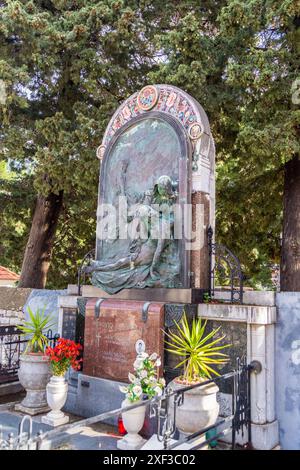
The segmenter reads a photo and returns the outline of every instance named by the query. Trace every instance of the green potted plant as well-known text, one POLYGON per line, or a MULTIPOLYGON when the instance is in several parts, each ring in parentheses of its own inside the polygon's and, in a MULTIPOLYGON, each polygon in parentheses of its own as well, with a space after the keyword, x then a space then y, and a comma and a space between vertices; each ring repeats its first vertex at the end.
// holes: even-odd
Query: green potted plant
POLYGON ((27 337, 28 342, 23 354, 20 357, 20 367, 18 373, 20 383, 26 390, 26 396, 21 403, 16 406, 16 409, 32 415, 44 412, 48 407, 46 397, 46 386, 51 376, 50 369, 50 362, 49 358, 45 353, 45 348, 48 343, 48 339, 45 334, 45 330, 49 329, 52 325, 50 315, 45 315, 46 306, 42 309, 38 308, 35 313, 28 305, 27 309, 29 316, 29 320, 19 327, 23 335, 27 337))
MULTIPOLYGON (((213 375, 217 376, 221 375, 212 367, 224 364, 228 362, 228 356, 221 351, 232 345, 229 344, 220 344, 225 336, 215 338, 220 328, 214 329, 206 335, 205 332, 207 322, 200 319, 193 319, 191 326, 189 324, 186 315, 184 314, 179 324, 175 322, 177 331, 169 333, 165 332, 167 338, 166 342, 168 346, 167 350, 171 353, 181 357, 181 359, 176 367, 183 367, 183 374, 172 381, 169 385, 173 390, 178 390, 187 386, 196 384, 200 384, 212 378, 213 375)), ((192 389, 184 393, 184 401, 182 405, 177 408, 176 417, 176 423, 179 430, 184 434, 190 434, 215 423, 217 419, 219 411, 219 405, 217 401, 217 393, 219 390, 216 384, 213 382, 203 386, 192 389)), ((173 405, 173 400, 171 400, 171 408, 173 405)))

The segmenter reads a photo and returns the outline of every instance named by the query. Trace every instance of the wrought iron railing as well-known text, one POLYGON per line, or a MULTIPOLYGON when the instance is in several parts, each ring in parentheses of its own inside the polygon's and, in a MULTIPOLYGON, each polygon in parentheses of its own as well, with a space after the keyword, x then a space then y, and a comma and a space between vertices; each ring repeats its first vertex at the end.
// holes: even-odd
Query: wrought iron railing
MULTIPOLYGON (((247 447, 251 448, 251 408, 250 385, 250 372, 254 369, 254 365, 247 365, 245 359, 237 361, 237 368, 233 371, 215 378, 207 380, 199 385, 190 385, 176 390, 166 389, 165 397, 166 403, 164 416, 164 422, 161 433, 158 432, 158 440, 164 443, 164 449, 174 449, 182 444, 197 441, 193 447, 193 450, 199 449, 210 443, 210 441, 220 439, 230 433, 232 434, 231 443, 233 449, 235 448, 236 440, 236 436, 239 431, 243 438, 246 429, 248 433, 247 447), (192 389, 204 387, 212 383, 218 383, 225 380, 232 380, 232 407, 230 415, 219 419, 217 423, 202 429, 190 435, 183 437, 172 444, 170 440, 174 437, 176 430, 176 411, 184 402, 184 394, 192 389), (206 435, 211 430, 215 430, 215 435, 210 438, 204 438, 199 443, 199 438, 206 435), (171 399, 173 399, 173 405, 171 408, 173 412, 172 420, 168 414, 171 399)), ((162 427, 158 423, 158 431, 162 427)))
POLYGON ((247 443, 243 447, 251 449, 251 414, 250 375, 252 371, 259 373, 259 363, 254 362, 249 365, 244 361, 238 361, 236 369, 219 377, 198 384, 187 386, 174 390, 167 386, 163 395, 121 408, 110 411, 72 423, 64 425, 52 430, 44 432, 40 431, 36 436, 32 435, 31 417, 25 417, 29 422, 29 429, 27 433, 23 432, 24 420, 20 423, 19 435, 15 437, 11 432, 7 438, 3 438, 0 431, 0 449, 14 450, 12 449, 42 449, 44 442, 59 441, 58 437, 72 429, 72 436, 77 428, 78 431, 83 427, 88 426, 113 417, 117 417, 123 412, 147 405, 149 406, 149 418, 157 416, 157 440, 163 443, 163 448, 169 450, 175 449, 185 443, 191 444, 191 450, 196 450, 208 445, 211 441, 220 439, 231 433, 231 443, 232 449, 236 448, 236 439, 237 433, 247 433, 247 443), (176 411, 184 402, 184 394, 191 389, 204 387, 213 382, 217 383, 222 380, 232 380, 233 386, 231 415, 220 417, 216 424, 203 428, 192 434, 182 437, 175 441, 173 440, 176 430, 176 411), (215 430, 213 437, 207 437, 207 432, 215 430), (174 406, 170 406, 172 400, 174 406), (199 437, 203 437, 200 442, 199 437))
POLYGON ((210 273, 209 280, 209 298, 214 299, 216 292, 216 285, 224 287, 221 295, 216 299, 233 303, 243 303, 243 283, 244 277, 239 259, 224 245, 215 243, 213 240, 213 231, 210 226, 207 231, 208 244, 209 248, 209 269, 210 273))
MULTIPOLYGON (((5 326, 0 326, 0 384, 12 382, 18 379, 18 371, 20 363, 20 356, 25 350, 28 340, 23 335, 18 325, 9 325, 5 326)), ((46 334, 50 346, 54 346, 59 337, 58 333, 54 335, 50 328, 46 334)))
POLYGON ((85 268, 89 266, 92 260, 93 261, 95 257, 95 249, 92 249, 84 256, 80 265, 78 269, 77 278, 78 297, 82 295, 81 288, 82 284, 84 284, 86 280, 87 272, 86 274, 85 268))
POLYGON ((6 326, 0 326, 0 383, 4 383, 13 381, 17 379, 17 374, 19 366, 19 360, 20 356, 24 349, 26 344, 26 340, 21 339, 21 332, 17 325, 10 325, 6 326))

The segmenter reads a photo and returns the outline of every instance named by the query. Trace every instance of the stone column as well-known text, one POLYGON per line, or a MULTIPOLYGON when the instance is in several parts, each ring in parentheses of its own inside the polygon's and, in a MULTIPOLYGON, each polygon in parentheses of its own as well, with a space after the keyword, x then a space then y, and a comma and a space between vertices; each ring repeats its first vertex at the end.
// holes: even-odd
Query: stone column
POLYGON ((272 449, 278 445, 279 438, 278 433, 278 422, 276 418, 275 407, 275 336, 276 306, 264 306, 256 308, 256 314, 253 318, 249 317, 248 330, 248 335, 247 356, 249 365, 253 361, 259 361, 263 369, 258 373, 251 373, 251 418, 252 444, 255 449, 267 450, 272 449))
POLYGON ((209 225, 210 206, 209 195, 201 191, 193 191, 192 196, 193 213, 192 228, 193 232, 203 230, 200 240, 200 249, 192 250, 191 255, 191 272, 193 273, 191 287, 204 289, 208 289, 209 285, 209 251, 206 230, 209 225), (196 209, 197 205, 200 209, 198 213, 196 209))
POLYGON ((275 331, 276 315, 275 296, 273 292, 265 293, 263 297, 252 291, 247 293, 247 301, 253 305, 213 304, 200 304, 198 313, 201 318, 213 320, 216 322, 241 322, 247 324, 247 351, 243 352, 247 355, 247 363, 249 364, 254 360, 260 362, 262 369, 257 375, 252 371, 250 380, 251 394, 251 420, 252 442, 254 449, 267 450, 275 448, 279 444, 278 425, 275 409, 275 331), (258 301, 263 302, 265 305, 254 305, 258 301))
MULTIPOLYGON (((199 240, 199 246, 191 251, 191 267, 192 279, 191 286, 197 288, 207 290, 209 286, 209 250, 207 236, 207 230, 210 225, 215 231, 215 151, 213 139, 210 134, 204 132, 198 141, 194 142, 193 157, 194 161, 193 165, 192 182, 192 205, 193 209, 192 222, 192 230, 197 233, 199 240)), ((205 123, 205 116, 203 116, 203 123, 205 123)))
POLYGON ((276 410, 279 422, 280 447, 284 450, 300 450, 300 292, 282 292, 277 294, 278 322, 276 326, 276 410))

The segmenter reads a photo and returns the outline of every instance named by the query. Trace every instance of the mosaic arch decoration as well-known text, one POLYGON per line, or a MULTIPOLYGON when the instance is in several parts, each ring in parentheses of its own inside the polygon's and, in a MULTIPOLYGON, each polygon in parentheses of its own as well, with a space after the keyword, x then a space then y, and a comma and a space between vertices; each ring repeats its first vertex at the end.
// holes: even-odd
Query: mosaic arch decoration
POLYGON ((144 87, 138 94, 137 99, 137 103, 139 108, 144 111, 148 111, 153 108, 156 104, 158 99, 158 91, 157 87, 151 85, 144 87))
POLYGON ((97 151, 97 156, 101 161, 105 153, 105 149, 116 132, 118 130, 134 118, 150 111, 158 111, 170 115, 178 120, 185 129, 193 145, 200 139, 203 133, 210 135, 210 131, 208 121, 202 107, 189 95, 182 90, 176 87, 168 85, 149 85, 132 95, 120 106, 111 119, 104 135, 102 143, 97 151))

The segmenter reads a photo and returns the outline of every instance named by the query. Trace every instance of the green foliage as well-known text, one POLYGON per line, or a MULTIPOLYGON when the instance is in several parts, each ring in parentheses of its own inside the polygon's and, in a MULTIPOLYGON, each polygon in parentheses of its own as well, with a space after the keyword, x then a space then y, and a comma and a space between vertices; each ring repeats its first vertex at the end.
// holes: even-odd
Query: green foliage
POLYGON ((35 313, 32 310, 28 305, 27 310, 30 317, 30 321, 24 322, 24 324, 18 327, 22 332, 23 335, 29 335, 29 340, 24 353, 28 352, 35 352, 33 353, 43 352, 48 343, 48 339, 44 332, 52 326, 51 315, 45 315, 45 307, 42 309, 38 308, 35 313))
POLYGON ((156 71, 150 73, 151 81, 171 83, 182 88, 198 99, 208 114, 216 144, 217 166, 217 210, 216 239, 227 246, 240 258, 247 278, 246 284, 256 287, 271 287, 269 264, 279 262, 282 214, 283 175, 284 163, 299 152, 299 107, 292 103, 291 86, 299 75, 299 29, 298 2, 294 0, 285 2, 258 0, 245 1, 231 0, 217 2, 209 0, 201 3, 191 1, 183 2, 173 27, 165 34, 157 37, 157 43, 165 52, 167 59, 156 71))
POLYGON ((203 302, 205 303, 209 303, 211 299, 211 297, 208 292, 205 292, 203 295, 203 302))
POLYGON ((5 173, 0 171, 0 264, 8 267, 14 271, 19 273, 22 262, 23 254, 29 231, 32 217, 31 208, 34 203, 34 193, 32 190, 32 177, 23 178, 5 169, 5 173))
POLYGON ((165 333, 170 341, 165 341, 170 348, 166 350, 184 358, 176 367, 184 366, 184 372, 183 379, 189 383, 196 382, 202 377, 207 377, 211 378, 211 374, 219 376, 220 374, 210 366, 224 364, 228 362, 227 355, 219 351, 232 346, 229 344, 217 346, 226 336, 221 336, 209 342, 209 340, 215 336, 220 329, 220 327, 205 335, 205 331, 207 320, 203 324, 201 318, 197 319, 194 318, 190 328, 185 312, 179 325, 176 321, 177 332, 165 333))
POLYGON ((146 84, 148 71, 155 66, 155 56, 159 54, 153 47, 154 34, 167 26, 169 14, 165 15, 164 8, 159 1, 83 1, 77 2, 66 0, 41 2, 23 1, 0 2, 0 79, 5 82, 7 99, 5 103, 0 105, 0 161, 9 163, 15 177, 10 184, 1 182, 0 195, 1 212, 0 216, 1 230, 0 263, 19 272, 29 231, 37 194, 64 191, 64 206, 59 222, 47 287, 60 287, 76 280, 77 261, 95 245, 96 212, 99 166, 95 153, 110 117, 122 101, 137 89, 146 84))
POLYGON ((0 162, 8 163, 12 174, 0 172, 0 263, 19 272, 37 194, 64 191, 64 206, 59 222, 47 287, 60 287, 75 281, 77 261, 95 245, 95 225, 99 168, 95 153, 110 117, 124 99, 147 83, 168 83, 181 87, 197 99, 208 113, 217 150, 217 240, 230 248, 241 260, 250 286, 270 287, 270 264, 279 262, 284 164, 299 151, 299 106, 292 102, 293 83, 299 76, 299 21, 297 0, 278 1, 252 0, 165 1, 153 0, 54 1, 0 0, 0 79, 5 82, 7 99, 0 107, 0 162))

